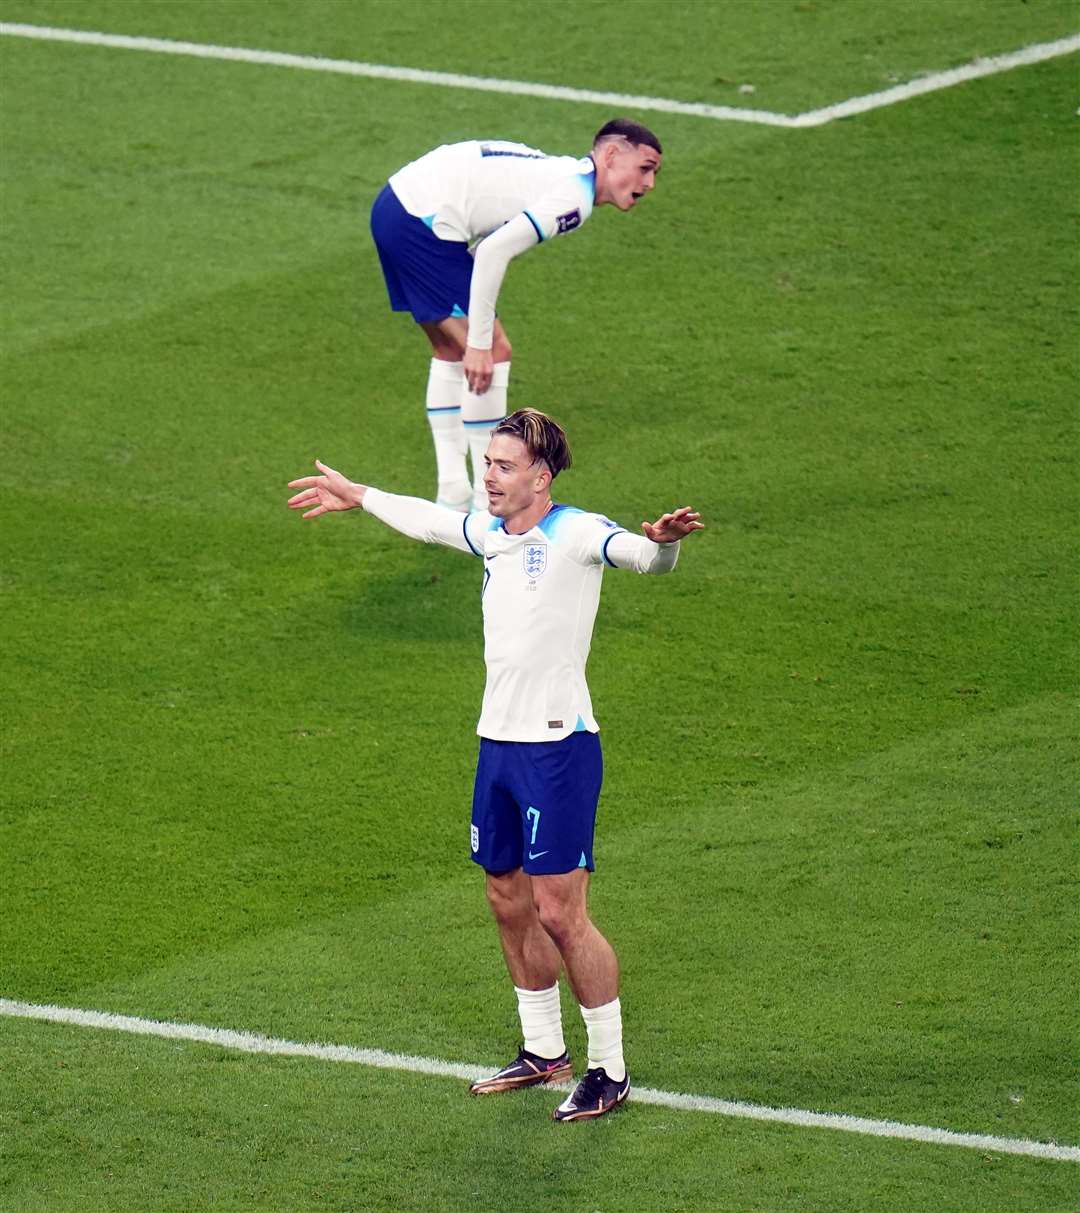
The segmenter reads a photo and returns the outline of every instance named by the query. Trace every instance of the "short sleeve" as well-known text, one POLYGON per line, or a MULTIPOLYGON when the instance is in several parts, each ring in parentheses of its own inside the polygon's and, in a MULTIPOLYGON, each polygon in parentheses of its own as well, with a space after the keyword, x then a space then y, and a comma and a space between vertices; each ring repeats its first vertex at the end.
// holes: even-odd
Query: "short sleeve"
POLYGON ((565 526, 567 550, 573 560, 582 565, 605 564, 610 567, 616 567, 608 555, 608 546, 613 536, 625 533, 625 529, 602 515, 587 513, 575 513, 566 519, 565 526))
POLYGON ((594 193, 594 175, 589 172, 564 178, 538 200, 527 207, 524 212, 536 231, 538 240, 542 242, 575 230, 582 225, 592 212, 594 193))

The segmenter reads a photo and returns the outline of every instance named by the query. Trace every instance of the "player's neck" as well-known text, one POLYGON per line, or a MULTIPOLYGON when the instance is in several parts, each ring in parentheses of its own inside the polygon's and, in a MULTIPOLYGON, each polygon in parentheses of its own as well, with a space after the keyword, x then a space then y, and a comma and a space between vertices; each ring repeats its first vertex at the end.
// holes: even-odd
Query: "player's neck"
POLYGON ((504 527, 509 534, 524 534, 538 524, 543 517, 549 512, 553 505, 552 498, 548 495, 537 501, 525 510, 504 519, 504 527))

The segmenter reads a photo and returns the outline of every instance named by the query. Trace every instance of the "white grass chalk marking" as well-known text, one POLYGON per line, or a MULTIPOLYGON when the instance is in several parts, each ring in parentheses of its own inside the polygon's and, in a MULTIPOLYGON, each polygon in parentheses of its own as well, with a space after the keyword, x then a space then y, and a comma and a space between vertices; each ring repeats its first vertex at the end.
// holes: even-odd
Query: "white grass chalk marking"
MULTIPOLYGON (((209 1044, 250 1053, 302 1057, 455 1078, 470 1081, 489 1073, 485 1068, 422 1057, 346 1046, 296 1042, 198 1025, 157 1021, 107 1013, 0 999, 0 1015, 209 1044)), ((976 1134, 959 1133, 945 1129, 788 1108, 776 1108, 637 1087, 630 1096, 634 1102, 761 1121, 776 1122, 807 1128, 820 1128, 1061 1161, 1080 1162, 1080 1147, 976 1134)))
POLYGON ((277 52, 202 44, 145 37, 135 37, 12 23, 0 23, 0 34, 29 38, 275 66, 511 95, 521 95, 581 103, 593 103, 618 109, 659 110, 708 118, 786 126, 795 125, 786 115, 720 106, 716 106, 518 81, 506 80, 277 52))
POLYGON ((1074 53, 1080 50, 1080 33, 1053 42, 1034 45, 1003 55, 978 59, 971 63, 952 70, 930 74, 882 92, 858 97, 830 106, 798 115, 792 121, 793 125, 800 127, 820 126, 837 119, 892 105, 920 95, 948 88, 971 80, 1074 53))
POLYGON ((293 68, 421 84, 600 105, 620 110, 647 110, 724 121, 734 121, 792 128, 814 127, 999 72, 1080 51, 1080 34, 994 57, 980 59, 962 67, 929 75, 885 91, 849 99, 837 104, 793 116, 773 112, 484 77, 479 77, 278 52, 13 23, 0 22, 1 35, 293 68))

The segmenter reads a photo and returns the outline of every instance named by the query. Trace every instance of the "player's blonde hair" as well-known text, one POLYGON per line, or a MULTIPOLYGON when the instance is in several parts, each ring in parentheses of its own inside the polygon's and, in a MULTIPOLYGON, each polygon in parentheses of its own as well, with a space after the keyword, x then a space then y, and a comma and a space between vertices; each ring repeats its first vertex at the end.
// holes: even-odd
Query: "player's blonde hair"
POLYGON ((558 423, 541 411, 529 408, 518 410, 501 420, 492 430, 492 436, 501 434, 517 438, 524 444, 533 462, 544 462, 548 466, 553 479, 563 470, 571 466, 571 454, 566 435, 558 423))

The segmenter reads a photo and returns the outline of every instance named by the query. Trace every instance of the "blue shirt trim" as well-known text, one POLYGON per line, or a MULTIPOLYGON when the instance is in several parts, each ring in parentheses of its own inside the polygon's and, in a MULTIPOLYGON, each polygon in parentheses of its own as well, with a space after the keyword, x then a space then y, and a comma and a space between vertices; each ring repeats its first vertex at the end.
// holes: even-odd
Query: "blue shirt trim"
POLYGON ((554 532, 561 520, 561 515, 580 514, 584 512, 579 508, 556 503, 540 521, 537 525, 549 538, 554 537, 554 532))
POLYGON ((527 209, 523 213, 530 222, 536 232, 539 244, 544 242, 544 236, 540 227, 535 219, 527 209))
POLYGON ((619 528, 608 535, 603 544, 601 550, 601 556, 604 563, 613 568, 619 567, 607 556, 607 548, 611 541, 617 534, 626 533, 624 528, 619 528))
POLYGON ((467 526, 470 515, 466 513, 463 520, 463 534, 469 548, 475 556, 482 557, 482 553, 475 548, 470 539, 468 533, 467 526))
POLYGON ((539 159, 542 158, 549 158, 547 154, 539 151, 523 151, 498 149, 485 146, 481 146, 481 154, 482 158, 500 157, 523 158, 539 159))

